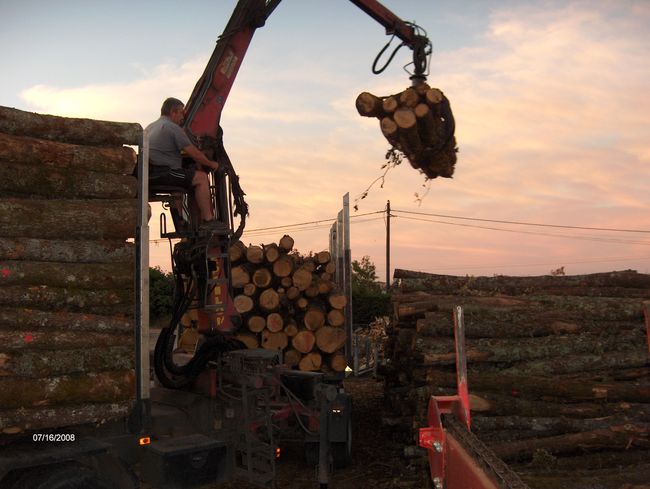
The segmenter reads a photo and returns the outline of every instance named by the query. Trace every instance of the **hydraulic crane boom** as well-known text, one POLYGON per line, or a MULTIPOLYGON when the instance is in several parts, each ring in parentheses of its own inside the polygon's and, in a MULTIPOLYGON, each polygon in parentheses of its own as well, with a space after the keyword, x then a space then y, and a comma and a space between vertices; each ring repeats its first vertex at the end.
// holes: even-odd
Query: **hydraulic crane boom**
MULTIPOLYGON (((184 126, 189 135, 205 149, 211 148, 210 139, 219 139, 219 125, 221 114, 234 81, 256 29, 262 26, 281 0, 240 0, 237 5, 223 33, 220 37, 203 74, 198 81, 186 105, 186 114, 184 126)), ((415 83, 426 80, 425 74, 430 43, 426 36, 419 33, 418 27, 402 20, 377 0, 349 0, 354 4, 386 28, 387 33, 393 35, 401 40, 403 45, 410 47, 413 51, 414 72, 412 78, 415 83)), ((372 70, 378 73, 383 70, 372 70)))

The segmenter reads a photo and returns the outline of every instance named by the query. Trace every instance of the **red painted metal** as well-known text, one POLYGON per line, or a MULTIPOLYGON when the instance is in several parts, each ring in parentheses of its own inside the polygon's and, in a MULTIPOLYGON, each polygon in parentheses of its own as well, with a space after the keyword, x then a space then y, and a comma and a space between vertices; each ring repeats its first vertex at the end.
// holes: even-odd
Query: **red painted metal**
POLYGON ((483 469, 472 456, 453 435, 449 434, 446 439, 446 458, 447 462, 444 480, 444 487, 451 489, 498 489, 499 487, 485 472, 483 469))
POLYGON ((376 0, 349 0, 375 20, 385 27, 388 34, 393 34, 408 45, 412 45, 414 40, 414 29, 408 25, 391 11, 376 0))

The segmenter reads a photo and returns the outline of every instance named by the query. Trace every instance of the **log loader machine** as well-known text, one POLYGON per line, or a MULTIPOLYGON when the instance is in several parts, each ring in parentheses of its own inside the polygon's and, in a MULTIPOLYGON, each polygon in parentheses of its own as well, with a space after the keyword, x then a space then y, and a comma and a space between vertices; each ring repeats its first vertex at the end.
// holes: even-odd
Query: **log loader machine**
MULTIPOLYGON (((351 462, 351 397, 342 387, 342 379, 315 372, 296 372, 283 367, 279 352, 246 349, 234 336, 241 323, 233 305, 228 246, 242 235, 248 210, 239 181, 225 149, 220 124, 221 113, 255 31, 264 25, 281 0, 239 0, 233 13, 187 103, 183 127, 192 141, 211 159, 219 162, 219 172, 210 175, 215 216, 221 225, 208 229, 200 228, 188 205, 184 205, 184 217, 175 211, 173 202, 179 194, 188 202, 186 189, 148 186, 148 141, 145 133, 139 152, 139 222, 136 231, 137 263, 136 310, 136 401, 130 417, 101 425, 60 427, 74 436, 75 443, 35 444, 26 439, 0 451, 0 487, 11 489, 136 489, 143 480, 149 487, 180 488, 237 479, 259 487, 273 487, 279 439, 295 430, 304 442, 307 458, 318 465, 317 482, 322 489, 329 486, 331 466, 345 466, 351 462), (161 235, 170 239, 175 288, 173 317, 158 337, 153 355, 153 369, 160 385, 151 388, 148 313, 148 203, 152 201, 161 201, 173 210, 174 230, 168 230, 164 213, 160 216, 161 235), (182 316, 193 308, 196 314, 196 327, 203 339, 192 357, 181 359, 175 351, 182 316), (191 227, 180 229, 179 218, 187 218, 191 227), (180 238, 180 242, 171 247, 171 238, 180 238)), ((432 399, 431 427, 421 432, 420 444, 430 452, 432 485, 437 489, 486 488, 491 487, 514 488, 512 478, 494 479, 494 464, 464 464, 459 476, 445 477, 450 467, 457 467, 458 445, 475 441, 468 429, 469 411, 466 394, 454 399, 432 399), (452 424, 459 434, 450 437, 440 420, 440 411, 457 413, 458 421, 452 424), (464 478, 463 470, 477 477, 464 478)), ((432 48, 424 30, 414 24, 403 21, 376 0, 349 0, 386 28, 388 34, 398 39, 413 51, 411 82, 416 85, 425 82, 432 48)), ((463 458, 482 459, 481 448, 472 450, 464 452, 463 458)), ((376 65, 390 43, 379 54, 372 68, 376 74, 384 70, 376 65)))

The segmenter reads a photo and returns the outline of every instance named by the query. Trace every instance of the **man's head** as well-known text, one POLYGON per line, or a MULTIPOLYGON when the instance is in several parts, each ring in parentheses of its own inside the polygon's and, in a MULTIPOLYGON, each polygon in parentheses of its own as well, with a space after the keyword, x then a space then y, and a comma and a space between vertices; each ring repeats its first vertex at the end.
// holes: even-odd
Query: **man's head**
POLYGON ((165 100, 162 105, 161 110, 161 115, 169 117, 173 122, 180 125, 183 119, 184 115, 184 104, 179 100, 175 98, 171 97, 165 100))

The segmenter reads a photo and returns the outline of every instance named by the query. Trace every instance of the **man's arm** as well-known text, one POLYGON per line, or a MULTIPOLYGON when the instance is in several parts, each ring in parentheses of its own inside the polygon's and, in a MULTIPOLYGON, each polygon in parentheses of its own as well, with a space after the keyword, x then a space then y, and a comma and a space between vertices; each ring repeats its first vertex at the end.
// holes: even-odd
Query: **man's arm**
POLYGON ((207 158, 197 147, 192 144, 190 144, 182 148, 183 152, 192 158, 196 162, 202 166, 215 170, 219 167, 218 163, 207 158))

